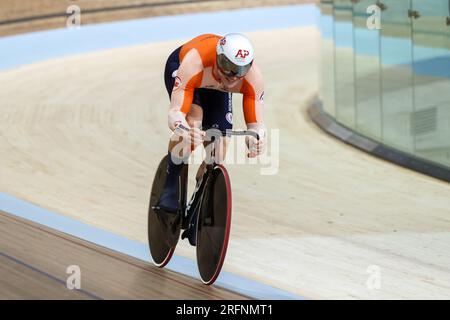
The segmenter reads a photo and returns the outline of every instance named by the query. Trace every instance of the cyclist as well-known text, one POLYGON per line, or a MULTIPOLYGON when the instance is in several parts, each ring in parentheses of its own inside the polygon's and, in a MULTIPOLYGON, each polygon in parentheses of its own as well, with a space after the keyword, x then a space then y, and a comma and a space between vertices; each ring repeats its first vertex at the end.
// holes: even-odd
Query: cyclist
MULTIPOLYGON (((191 40, 172 52, 167 61, 165 68, 165 84, 170 100, 170 108, 168 114, 168 126, 174 132, 169 143, 167 177, 161 197, 158 204, 160 208, 169 213, 176 213, 178 208, 178 181, 182 167, 195 147, 202 143, 207 129, 214 128, 223 131, 232 129, 232 93, 243 93, 243 110, 247 129, 257 132, 260 136, 260 140, 250 137, 245 138, 250 157, 254 157, 264 152, 266 141, 266 131, 263 119, 263 109, 264 87, 263 78, 260 70, 254 61, 254 52, 252 44, 243 34, 231 33, 222 37, 218 35, 208 34, 201 35, 191 40), (177 144, 181 150, 176 152, 174 148, 177 144)), ((220 139, 219 160, 224 159, 229 138, 224 137, 220 139)))

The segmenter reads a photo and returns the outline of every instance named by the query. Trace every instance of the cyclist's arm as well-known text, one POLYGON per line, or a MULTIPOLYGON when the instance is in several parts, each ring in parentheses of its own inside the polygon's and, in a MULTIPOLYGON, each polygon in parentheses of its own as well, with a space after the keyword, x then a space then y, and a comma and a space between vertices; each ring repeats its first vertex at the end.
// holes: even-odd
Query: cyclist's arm
POLYGON ((178 70, 171 96, 171 103, 168 115, 168 124, 170 129, 174 130, 176 126, 179 122, 189 129, 189 126, 186 120, 186 116, 190 109, 193 101, 195 88, 197 88, 201 86, 203 71, 201 60, 198 54, 195 50, 191 50, 185 57, 178 70))
POLYGON ((264 83, 262 75, 258 67, 255 65, 244 79, 241 91, 243 95, 243 103, 244 115, 245 121, 249 130, 260 131, 265 132, 265 128, 263 115, 264 107, 264 83))

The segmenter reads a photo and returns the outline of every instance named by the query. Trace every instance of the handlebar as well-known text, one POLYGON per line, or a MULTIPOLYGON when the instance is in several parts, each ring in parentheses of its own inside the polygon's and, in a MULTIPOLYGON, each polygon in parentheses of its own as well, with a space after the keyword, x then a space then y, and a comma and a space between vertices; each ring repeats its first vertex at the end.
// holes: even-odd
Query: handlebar
MULTIPOLYGON (((228 136, 232 135, 239 136, 252 136, 258 140, 260 140, 260 138, 259 134, 253 131, 249 130, 240 130, 236 131, 228 130, 222 130, 211 128, 213 129, 210 129, 206 130, 206 136, 211 136, 209 137, 215 136, 215 133, 218 132, 223 136, 228 136)), ((189 131, 189 128, 187 128, 181 124, 179 124, 175 129, 175 130, 180 129, 184 130, 189 131)))
MULTIPOLYGON (((253 131, 249 130, 240 130, 236 131, 228 130, 222 130, 214 129, 214 131, 220 132, 222 136, 228 136, 232 135, 237 136, 251 136, 257 139, 258 140, 260 140, 260 138, 259 134, 253 131)), ((206 132, 206 136, 213 136, 214 134, 209 133, 212 131, 208 130, 206 132)))

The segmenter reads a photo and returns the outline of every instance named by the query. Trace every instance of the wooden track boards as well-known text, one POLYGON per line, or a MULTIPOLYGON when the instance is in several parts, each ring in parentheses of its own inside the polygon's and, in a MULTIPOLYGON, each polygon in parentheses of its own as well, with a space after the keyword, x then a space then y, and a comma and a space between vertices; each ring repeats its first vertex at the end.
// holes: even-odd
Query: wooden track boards
POLYGON ((0 212, 0 299, 241 299, 246 298, 221 288, 204 286, 200 281, 163 269, 158 269, 150 264, 119 253, 25 220, 0 212), (79 265, 81 272, 81 290, 70 290, 66 288, 66 280, 71 275, 65 272, 70 265, 79 265))

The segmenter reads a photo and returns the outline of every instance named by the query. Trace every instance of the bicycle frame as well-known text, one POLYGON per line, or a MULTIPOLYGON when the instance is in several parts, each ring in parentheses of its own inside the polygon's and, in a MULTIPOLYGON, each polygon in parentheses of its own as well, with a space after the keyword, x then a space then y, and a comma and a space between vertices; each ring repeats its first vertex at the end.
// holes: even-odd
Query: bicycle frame
POLYGON ((211 131, 207 131, 207 141, 211 141, 212 145, 210 156, 213 160, 206 164, 205 171, 200 179, 200 186, 197 187, 187 205, 181 204, 181 221, 182 229, 187 231, 182 234, 182 239, 189 236, 189 232, 192 228, 196 228, 195 223, 201 207, 206 187, 211 178, 213 170, 216 164, 215 159, 214 161, 216 142, 211 138, 217 138, 221 136, 228 136, 232 135, 239 136, 247 135, 252 136, 259 140, 259 136, 256 132, 245 130, 247 131, 226 131, 215 130, 211 131))

